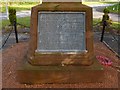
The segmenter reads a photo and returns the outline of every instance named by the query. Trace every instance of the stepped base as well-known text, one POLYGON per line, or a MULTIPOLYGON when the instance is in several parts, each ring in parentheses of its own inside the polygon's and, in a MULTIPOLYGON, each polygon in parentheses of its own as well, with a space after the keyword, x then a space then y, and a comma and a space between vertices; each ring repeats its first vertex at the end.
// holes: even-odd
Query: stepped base
POLYGON ((93 64, 90 66, 33 66, 30 64, 26 62, 23 66, 19 67, 17 71, 17 81, 21 83, 32 84, 38 84, 55 83, 60 83, 64 84, 62 83, 68 84, 84 82, 102 82, 104 79, 104 72, 103 68, 97 61, 96 59, 93 64))

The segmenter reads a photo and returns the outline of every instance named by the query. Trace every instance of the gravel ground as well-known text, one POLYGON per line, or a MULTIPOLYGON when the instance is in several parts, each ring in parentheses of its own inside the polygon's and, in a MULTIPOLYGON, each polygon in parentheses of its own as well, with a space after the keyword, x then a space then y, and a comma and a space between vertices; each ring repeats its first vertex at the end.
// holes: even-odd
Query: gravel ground
MULTIPOLYGON (((3 74, 2 80, 3 88, 117 88, 118 86, 118 70, 115 68, 108 66, 109 67, 104 66, 105 72, 105 80, 101 83, 86 83, 70 84, 37 84, 33 85, 21 84, 18 82, 16 82, 16 71, 18 64, 19 66, 21 62, 24 57, 25 53, 26 54, 28 47, 27 49, 28 45, 28 42, 21 42, 17 44, 16 44, 9 48, 5 49, 2 53, 2 76, 3 74)), ((119 60, 118 59, 113 52, 110 51, 104 44, 97 40, 99 39, 95 38, 94 43, 95 51, 95 55, 102 55, 106 56, 112 60, 114 65, 117 65, 119 60)))

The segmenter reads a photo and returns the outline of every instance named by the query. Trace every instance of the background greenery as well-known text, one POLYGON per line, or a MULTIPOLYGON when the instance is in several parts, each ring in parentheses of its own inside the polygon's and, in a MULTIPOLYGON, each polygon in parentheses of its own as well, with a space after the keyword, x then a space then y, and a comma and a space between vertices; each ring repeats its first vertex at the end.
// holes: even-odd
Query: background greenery
MULTIPOLYGON (((8 6, 9 7, 16 9, 18 11, 26 10, 30 10, 31 8, 32 7, 40 3, 34 2, 20 2, 18 3, 9 3, 8 6)), ((0 12, 6 12, 6 4, 4 3, 1 5, 2 7, 0 12)))
MULTIPOLYGON (((30 10, 31 8, 32 7, 39 4, 41 2, 8 2, 8 7, 10 7, 14 8, 18 11, 25 10, 30 10)), ((93 4, 91 5, 95 4, 99 4, 100 5, 101 4, 102 5, 106 3, 109 4, 116 4, 107 8, 111 10, 109 11, 112 12, 117 13, 120 8, 120 3, 118 2, 81 2, 86 5, 90 5, 93 4)), ((6 12, 6 4, 7 3, 4 2, 0 3, 1 9, 0 13, 1 12, 6 12)))

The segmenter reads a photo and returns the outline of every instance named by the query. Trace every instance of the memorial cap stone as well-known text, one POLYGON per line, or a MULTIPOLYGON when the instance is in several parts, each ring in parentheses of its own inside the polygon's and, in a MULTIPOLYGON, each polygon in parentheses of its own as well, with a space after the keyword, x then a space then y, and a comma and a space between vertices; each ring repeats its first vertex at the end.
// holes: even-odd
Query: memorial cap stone
POLYGON ((41 2, 82 2, 82 0, 44 0, 41 2))

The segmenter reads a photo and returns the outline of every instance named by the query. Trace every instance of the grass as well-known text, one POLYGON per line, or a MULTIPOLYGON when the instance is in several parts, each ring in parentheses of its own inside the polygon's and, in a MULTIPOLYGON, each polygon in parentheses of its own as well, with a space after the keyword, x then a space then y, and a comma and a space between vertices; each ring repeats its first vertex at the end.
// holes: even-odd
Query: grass
POLYGON ((17 22, 28 27, 30 27, 30 17, 24 17, 23 18, 19 18, 18 17, 17 22), (24 23, 23 21, 24 19, 24 23))
MULTIPOLYGON (((19 23, 28 27, 30 27, 30 17, 24 17, 22 18, 17 18, 17 23, 19 23)), ((1 21, 0 22, 2 26, 0 26, 0 30, 4 28, 6 28, 4 27, 10 25, 10 24, 9 20, 3 20, 1 21)))
POLYGON ((101 19, 95 19, 97 18, 93 19, 93 26, 97 25, 100 21, 101 23, 101 19))
MULTIPOLYGON (((24 3, 26 4, 13 4, 8 7, 11 7, 16 9, 16 11, 28 10, 32 9, 30 8, 32 7, 39 4, 40 3, 34 3, 30 4, 24 3)), ((4 5, 3 4, 0 12, 6 12, 6 6, 4 5)))
POLYGON ((120 30, 120 22, 113 22, 112 25, 112 27, 116 30, 120 30))
POLYGON ((97 5, 110 4, 116 4, 118 2, 94 2, 90 1, 92 2, 82 2, 83 4, 88 5, 97 5))
POLYGON ((2 30, 2 28, 6 28, 4 27, 10 25, 10 24, 9 20, 3 20, 1 21, 0 22, 0 30, 2 30))
MULTIPOLYGON (((111 27, 112 27, 116 30, 120 30, 120 22, 112 22, 111 27)), ((101 19, 93 19, 93 26, 96 26, 98 23, 100 26, 101 19)))

